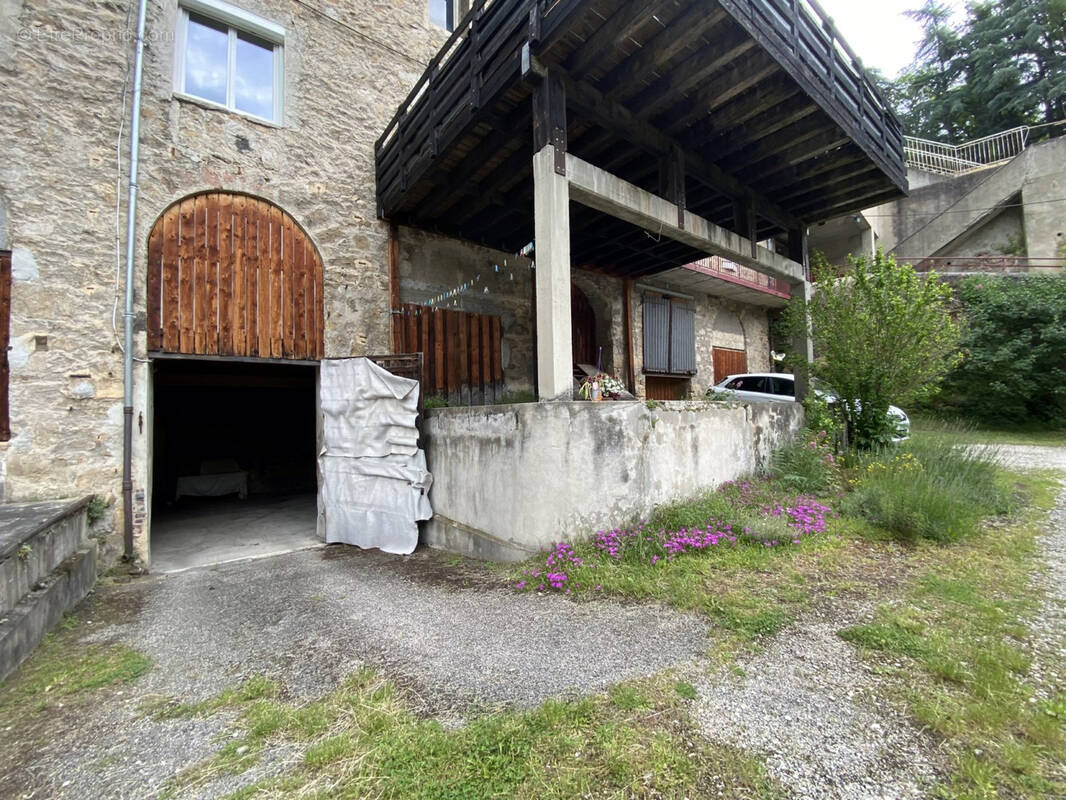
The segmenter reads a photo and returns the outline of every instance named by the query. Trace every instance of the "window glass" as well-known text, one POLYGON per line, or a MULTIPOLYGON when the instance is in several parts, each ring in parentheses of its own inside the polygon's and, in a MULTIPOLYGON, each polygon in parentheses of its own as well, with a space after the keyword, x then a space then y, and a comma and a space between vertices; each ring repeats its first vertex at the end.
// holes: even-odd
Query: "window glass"
POLYGON ((274 117, 274 46, 243 33, 237 33, 236 58, 234 77, 234 104, 238 110, 268 119, 274 117))
POLYGON ((429 0, 429 19, 431 23, 451 31, 453 27, 450 10, 451 0, 429 0))
POLYGON ((775 394, 792 397, 795 396, 794 380, 786 378, 775 378, 772 379, 774 387, 772 392, 775 394))
POLYGON ((189 15, 186 33, 186 45, 184 57, 184 86, 187 93, 206 100, 224 105, 227 101, 228 47, 228 27, 197 16, 189 15))

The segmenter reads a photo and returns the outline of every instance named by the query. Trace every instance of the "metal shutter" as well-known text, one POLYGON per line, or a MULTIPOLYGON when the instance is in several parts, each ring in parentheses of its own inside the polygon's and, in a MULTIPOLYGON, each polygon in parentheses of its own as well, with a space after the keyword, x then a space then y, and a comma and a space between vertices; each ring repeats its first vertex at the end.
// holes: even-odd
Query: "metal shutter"
POLYGON ((674 301, 671 304, 671 311, 672 321, 671 325, 670 372, 674 374, 696 374, 695 329, 695 310, 690 304, 674 301))
POLYGON ((645 297, 643 301, 643 334, 644 342, 643 355, 645 372, 668 373, 670 368, 670 302, 663 298, 645 297))

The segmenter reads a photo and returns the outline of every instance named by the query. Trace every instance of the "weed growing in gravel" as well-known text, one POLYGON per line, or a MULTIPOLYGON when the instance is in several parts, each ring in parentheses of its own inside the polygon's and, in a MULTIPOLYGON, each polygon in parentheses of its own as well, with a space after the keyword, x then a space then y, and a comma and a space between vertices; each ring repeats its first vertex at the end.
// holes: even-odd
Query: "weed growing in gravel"
MULTIPOLYGON (((955 800, 1006 797, 1031 799, 1066 796, 1066 729, 1056 709, 1066 706, 1066 676, 1060 676, 1057 685, 1034 686, 1029 653, 1023 644, 1027 636, 1027 624, 1040 600, 1030 584, 1039 527, 1030 521, 986 531, 950 548, 928 548, 924 554, 927 570, 913 583, 904 601, 880 607, 871 623, 842 630, 841 636, 887 662, 901 696, 920 723, 943 737, 954 764, 950 778, 937 789, 936 797, 955 800)), ((1031 477, 1025 481, 1041 491, 1047 504, 1047 478, 1031 477)), ((1058 671, 1062 665, 1049 665, 1044 672, 1058 671)))
POLYGON ((69 637, 64 634, 78 625, 76 618, 67 618, 61 625, 62 631, 47 635, 38 648, 22 666, 0 686, 0 720, 6 719, 24 709, 42 711, 59 702, 107 686, 133 682, 152 667, 152 660, 124 645, 114 644, 70 647, 69 637))
POLYGON ((280 775, 261 780, 229 795, 229 800, 260 798, 374 798, 413 800, 448 798, 508 798, 546 800, 591 796, 647 798, 697 796, 708 786, 727 786, 739 796, 769 800, 782 797, 754 759, 731 749, 704 743, 689 723, 684 700, 669 690, 670 680, 620 684, 604 695, 576 700, 553 700, 531 711, 504 711, 476 717, 453 730, 412 713, 404 692, 372 670, 362 669, 326 698, 303 706, 291 706, 273 699, 249 701, 241 707, 234 734, 213 759, 183 772, 168 788, 172 797, 201 792, 216 778, 248 770, 271 745, 297 749, 296 765, 280 775))

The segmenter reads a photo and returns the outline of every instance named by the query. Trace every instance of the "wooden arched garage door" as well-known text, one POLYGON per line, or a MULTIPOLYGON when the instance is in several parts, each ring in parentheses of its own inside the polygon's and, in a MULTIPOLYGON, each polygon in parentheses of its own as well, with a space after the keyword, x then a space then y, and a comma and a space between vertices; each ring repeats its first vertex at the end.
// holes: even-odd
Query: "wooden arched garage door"
POLYGON ((322 261, 310 239, 290 215, 265 200, 234 193, 212 192, 189 196, 171 205, 158 219, 149 237, 147 285, 148 347, 151 352, 197 355, 221 355, 283 359, 319 359, 323 357, 322 261))

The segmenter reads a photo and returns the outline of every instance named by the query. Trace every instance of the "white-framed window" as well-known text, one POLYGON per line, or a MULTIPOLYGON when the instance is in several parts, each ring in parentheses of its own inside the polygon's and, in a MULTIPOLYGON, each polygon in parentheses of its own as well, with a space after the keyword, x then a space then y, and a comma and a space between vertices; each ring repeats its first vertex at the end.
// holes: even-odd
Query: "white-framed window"
POLYGON ((284 27, 219 0, 181 0, 177 27, 174 84, 176 94, 277 124, 282 123, 284 27))
POLYGON ((472 0, 429 0, 428 7, 429 19, 431 23, 450 31, 454 31, 455 27, 470 10, 472 5, 472 0))

